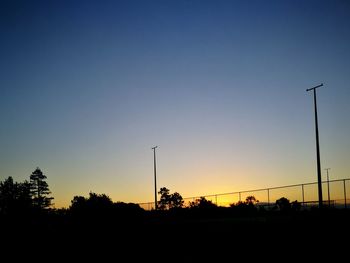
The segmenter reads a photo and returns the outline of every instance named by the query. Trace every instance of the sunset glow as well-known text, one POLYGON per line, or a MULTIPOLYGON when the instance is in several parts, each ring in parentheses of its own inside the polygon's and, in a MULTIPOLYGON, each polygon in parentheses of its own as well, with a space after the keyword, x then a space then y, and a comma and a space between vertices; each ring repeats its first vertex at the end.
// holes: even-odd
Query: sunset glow
MULTIPOLYGON (((0 4, 1 52, 1 77, 0 116, 3 124, 0 130, 0 180, 11 176, 17 181, 27 180, 36 167, 40 167, 46 176, 56 207, 68 207, 74 195, 86 196, 91 192, 108 194, 112 200, 137 203, 152 202, 154 195, 152 146, 157 145, 157 185, 178 192, 185 198, 236 192, 317 181, 316 167, 313 99, 306 89, 324 83, 317 92, 318 99, 322 179, 327 180, 324 168, 331 167, 330 180, 349 178, 350 164, 350 87, 350 5, 348 1, 152 1, 6 1, 0 4)), ((269 193, 271 203, 284 196, 293 201, 302 199, 301 187, 274 190, 269 193)), ((218 196, 218 203, 226 206, 239 200, 238 194, 218 196)), ((336 199, 343 195, 343 184, 336 182, 330 193, 336 199)), ((316 187, 305 186, 305 200, 315 200, 316 187)), ((267 191, 251 192, 260 202, 267 202, 267 191)), ((327 189, 324 183, 324 199, 327 199, 327 189)), ((242 200, 250 193, 243 193, 242 200)))

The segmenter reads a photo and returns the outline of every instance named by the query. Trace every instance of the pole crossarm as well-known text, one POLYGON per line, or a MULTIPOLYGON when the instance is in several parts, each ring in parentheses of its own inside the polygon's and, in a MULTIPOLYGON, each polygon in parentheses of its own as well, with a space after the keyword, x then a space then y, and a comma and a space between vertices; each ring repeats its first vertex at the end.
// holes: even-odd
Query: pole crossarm
POLYGON ((323 83, 321 83, 321 84, 316 86, 312 88, 306 89, 306 91, 309 91, 314 90, 318 88, 323 86, 323 83))

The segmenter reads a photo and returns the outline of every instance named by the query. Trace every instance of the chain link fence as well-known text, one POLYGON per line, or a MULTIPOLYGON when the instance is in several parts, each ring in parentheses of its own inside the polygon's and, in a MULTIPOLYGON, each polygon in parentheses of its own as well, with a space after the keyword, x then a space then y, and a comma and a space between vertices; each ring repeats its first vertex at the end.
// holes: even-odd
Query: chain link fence
MULTIPOLYGON (((227 207, 240 201, 245 201, 248 196, 254 196, 258 201, 256 206, 263 207, 268 209, 274 207, 277 199, 284 197, 290 200, 291 202, 296 201, 300 203, 303 208, 309 208, 313 206, 318 206, 318 185, 318 182, 309 183, 290 185, 252 190, 234 192, 228 193, 224 193, 183 198, 185 207, 189 207, 191 203, 202 197, 210 201, 218 206, 227 207)), ((322 181, 323 205, 338 208, 350 208, 350 178, 344 179, 326 181, 322 181)), ((147 202, 145 203, 139 203, 140 207, 146 210, 152 210, 156 208, 154 202, 147 202)))

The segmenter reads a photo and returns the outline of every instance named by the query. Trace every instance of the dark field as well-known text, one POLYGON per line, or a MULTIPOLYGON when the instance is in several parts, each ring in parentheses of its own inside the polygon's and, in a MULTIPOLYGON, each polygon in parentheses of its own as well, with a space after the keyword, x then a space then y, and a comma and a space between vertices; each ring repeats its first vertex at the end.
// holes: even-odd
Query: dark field
POLYGON ((194 262, 203 261, 220 262, 224 260, 235 261, 242 257, 248 260, 268 257, 274 259, 280 258, 284 260, 295 259, 338 258, 348 257, 349 253, 350 225, 350 211, 334 209, 321 211, 317 209, 290 213, 281 213, 277 211, 268 211, 245 215, 234 214, 230 209, 216 209, 212 211, 193 211, 183 209, 176 211, 139 211, 132 214, 115 214, 103 215, 95 214, 74 216, 63 213, 54 213, 29 217, 3 218, 1 222, 2 230, 1 241, 2 255, 17 258, 35 258, 38 253, 36 261, 69 260, 82 260, 96 258, 99 262, 162 261, 194 262))

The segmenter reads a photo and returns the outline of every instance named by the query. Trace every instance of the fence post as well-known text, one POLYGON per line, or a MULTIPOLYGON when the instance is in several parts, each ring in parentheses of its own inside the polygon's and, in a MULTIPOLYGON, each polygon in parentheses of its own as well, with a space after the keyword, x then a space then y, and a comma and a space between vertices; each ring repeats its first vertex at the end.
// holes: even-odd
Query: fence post
POLYGON ((217 200, 217 195, 215 195, 215 199, 216 207, 218 205, 217 200))
POLYGON ((302 186, 302 201, 304 207, 305 204, 304 191, 304 184, 300 185, 302 186))
POLYGON ((346 181, 344 178, 343 182, 344 188, 344 207, 347 208, 347 204, 346 189, 346 181))
POLYGON ((239 200, 241 203, 241 192, 239 192, 239 200))
POLYGON ((270 190, 268 187, 267 191, 268 199, 268 206, 270 206, 270 190))

